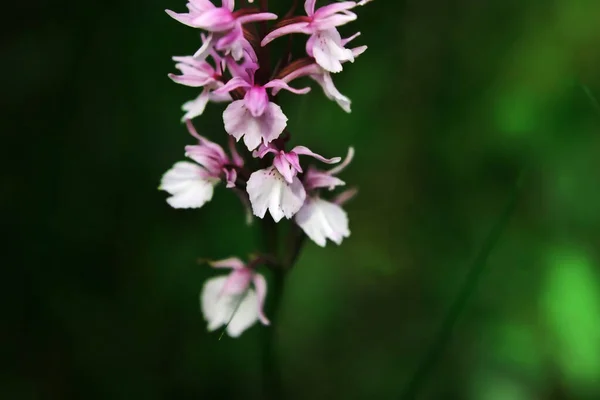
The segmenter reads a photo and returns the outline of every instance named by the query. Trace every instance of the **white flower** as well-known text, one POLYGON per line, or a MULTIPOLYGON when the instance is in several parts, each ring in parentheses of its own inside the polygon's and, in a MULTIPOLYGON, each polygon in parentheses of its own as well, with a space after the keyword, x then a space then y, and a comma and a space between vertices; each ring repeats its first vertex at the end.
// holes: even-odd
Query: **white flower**
POLYGON ((306 192, 301 182, 297 177, 293 177, 292 182, 288 183, 275 167, 271 167, 253 172, 247 183, 247 190, 254 214, 260 218, 264 218, 267 208, 276 223, 284 217, 288 219, 292 217, 302 206, 306 197, 306 192))
POLYGON ((223 260, 210 264, 216 268, 233 268, 228 276, 217 277, 207 280, 200 294, 201 311, 208 324, 207 330, 213 331, 224 325, 229 336, 234 337, 239 336, 258 321, 265 325, 270 323, 263 313, 263 308, 267 290, 266 282, 263 276, 246 267, 241 260, 234 258, 223 260), (249 288, 252 283, 255 288, 249 288))

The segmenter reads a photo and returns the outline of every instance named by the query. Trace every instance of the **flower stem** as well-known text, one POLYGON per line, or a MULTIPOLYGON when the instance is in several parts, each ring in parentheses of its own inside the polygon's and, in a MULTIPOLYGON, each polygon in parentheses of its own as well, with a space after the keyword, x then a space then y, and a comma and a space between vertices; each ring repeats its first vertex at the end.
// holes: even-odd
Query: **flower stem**
POLYGON ((280 268, 273 268, 273 278, 269 295, 269 299, 266 312, 270 319, 271 325, 263 330, 262 342, 263 362, 263 394, 265 399, 272 400, 284 399, 281 371, 279 360, 276 348, 279 327, 278 320, 280 306, 283 295, 285 280, 285 271, 280 268))
POLYGON ((457 322, 469 299, 474 292, 487 263, 487 259, 498 242, 503 232, 516 208, 523 181, 524 172, 521 173, 517 181, 510 199, 503 212, 485 240, 466 277, 462 287, 457 297, 452 304, 448 313, 441 326, 440 330, 434 343, 419 366, 400 399, 413 399, 417 397, 419 391, 430 375, 439 359, 452 338, 453 332, 457 322))

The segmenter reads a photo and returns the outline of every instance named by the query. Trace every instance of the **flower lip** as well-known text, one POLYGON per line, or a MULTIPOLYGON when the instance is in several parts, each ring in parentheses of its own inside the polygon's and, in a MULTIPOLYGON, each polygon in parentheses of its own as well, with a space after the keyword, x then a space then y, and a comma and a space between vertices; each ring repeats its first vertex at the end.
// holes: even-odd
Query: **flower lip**
POLYGON ((255 85, 247 91, 244 97, 244 100, 246 107, 250 112, 252 116, 256 118, 262 116, 269 102, 269 100, 266 89, 264 87, 255 85))

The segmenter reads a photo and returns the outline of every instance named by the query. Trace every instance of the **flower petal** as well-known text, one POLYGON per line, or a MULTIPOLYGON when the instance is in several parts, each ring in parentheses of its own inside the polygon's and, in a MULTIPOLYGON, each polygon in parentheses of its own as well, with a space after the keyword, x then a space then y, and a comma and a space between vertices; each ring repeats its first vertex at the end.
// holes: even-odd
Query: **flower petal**
POLYGON ((233 77, 224 85, 218 89, 213 92, 216 94, 218 94, 227 93, 241 87, 246 88, 248 88, 252 86, 244 79, 240 77, 233 77))
POLYGON ((332 79, 330 73, 325 71, 323 74, 316 75, 311 75, 311 78, 317 82, 322 88, 327 98, 336 102, 345 112, 350 113, 351 111, 351 100, 340 92, 335 86, 332 79))
POLYGON ((208 331, 214 331, 227 322, 228 318, 226 314, 226 310, 222 307, 221 301, 222 290, 227 279, 226 275, 218 277, 212 278, 206 281, 200 293, 200 302, 201 310, 205 320, 208 322, 208 331))
POLYGON ((178 162, 169 170, 163 175, 159 189, 166 191, 172 195, 166 201, 174 208, 199 208, 212 198, 213 192, 213 183, 206 179, 206 171, 201 167, 195 164, 188 162, 178 162))
POLYGON ((318 154, 311 151, 311 150, 304 146, 296 146, 290 151, 299 155, 307 155, 312 157, 324 163, 331 164, 337 163, 341 161, 341 157, 334 157, 330 159, 328 159, 318 154))
POLYGON ((231 11, 225 8, 215 8, 201 13, 193 18, 191 22, 193 27, 204 29, 210 32, 221 32, 231 30, 235 25, 235 19, 232 14, 231 11))
POLYGON ((259 308, 257 296, 254 290, 250 289, 246 292, 244 297, 240 300, 239 305, 235 304, 236 307, 233 311, 233 316, 226 329, 229 336, 234 338, 238 337, 246 330, 256 323, 259 317, 259 308))
POLYGON ((351 50, 344 48, 341 44, 341 38, 338 31, 335 29, 331 29, 324 31, 319 31, 315 36, 315 38, 312 44, 312 52, 316 61, 321 67, 327 71, 335 73, 343 71, 341 61, 354 61, 354 57, 351 50))
POLYGON ((315 10, 315 8, 316 0, 306 0, 304 6, 305 11, 308 16, 312 16, 314 14, 315 10))
POLYGON ((345 237, 349 237, 350 233, 348 226, 348 218, 346 212, 338 205, 316 197, 307 200, 303 207, 298 212, 295 217, 296 223, 301 227, 308 237, 321 247, 325 247, 327 238, 339 245, 345 237))
POLYGON ((254 150, 261 142, 268 143, 279 136, 287 124, 287 117, 284 115, 279 106, 273 103, 269 103, 263 114, 259 118, 253 117, 247 108, 243 100, 238 100, 231 103, 226 109, 223 114, 223 118, 226 132, 239 140, 244 136, 244 142, 250 151, 254 150))
POLYGON ((275 39, 282 36, 293 33, 298 33, 309 34, 313 33, 313 29, 309 28, 309 22, 300 22, 296 23, 293 23, 274 30, 269 33, 265 36, 261 42, 262 48, 275 39))
POLYGON ((237 18, 237 22, 242 25, 245 24, 253 22, 265 21, 270 20, 274 20, 278 18, 276 14, 266 12, 264 13, 253 13, 244 15, 237 18))
POLYGON ((256 273, 253 279, 253 283, 256 290, 258 303, 258 308, 259 312, 258 317, 260 321, 263 325, 269 325, 270 321, 267 318, 264 313, 264 305, 267 292, 267 284, 265 278, 260 274, 256 273))
POLYGON ((243 261, 236 257, 231 257, 225 259, 214 261, 209 262, 209 266, 216 268, 223 268, 240 269, 245 268, 245 264, 243 261))
POLYGON ((182 109, 185 113, 181 120, 181 121, 190 120, 198 116, 202 115, 208 102, 210 99, 210 89, 204 88, 200 95, 196 99, 188 101, 183 104, 182 109))
POLYGON ((292 183, 288 184, 283 177, 274 167, 256 171, 250 177, 247 183, 247 188, 254 215, 263 218, 268 209, 276 223, 284 217, 290 218, 301 208, 306 196, 306 192, 298 178, 294 177, 292 183))
MULTIPOLYGON (((301 89, 297 89, 290 86, 283 80, 279 79, 275 79, 271 81, 264 85, 264 88, 270 88, 277 89, 277 91, 282 90, 286 90, 291 92, 295 94, 305 94, 309 92, 310 92, 311 88, 310 87, 306 87, 301 89)), ((275 94, 274 90, 272 94, 275 94)))

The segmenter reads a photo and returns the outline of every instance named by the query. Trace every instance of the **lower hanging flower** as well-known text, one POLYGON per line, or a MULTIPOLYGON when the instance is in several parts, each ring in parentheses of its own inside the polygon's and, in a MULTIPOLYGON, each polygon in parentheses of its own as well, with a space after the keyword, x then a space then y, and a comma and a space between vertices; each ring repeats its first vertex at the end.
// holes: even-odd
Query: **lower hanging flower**
POLYGON ((245 265, 239 258, 230 258, 210 263, 211 267, 232 269, 229 275, 212 278, 206 281, 200 295, 201 310, 205 319, 208 323, 208 330, 213 331, 225 325, 227 334, 232 337, 238 337, 246 330, 259 321, 264 325, 269 325, 269 321, 264 314, 263 309, 267 291, 266 279, 260 274, 255 272, 252 266, 245 265))

